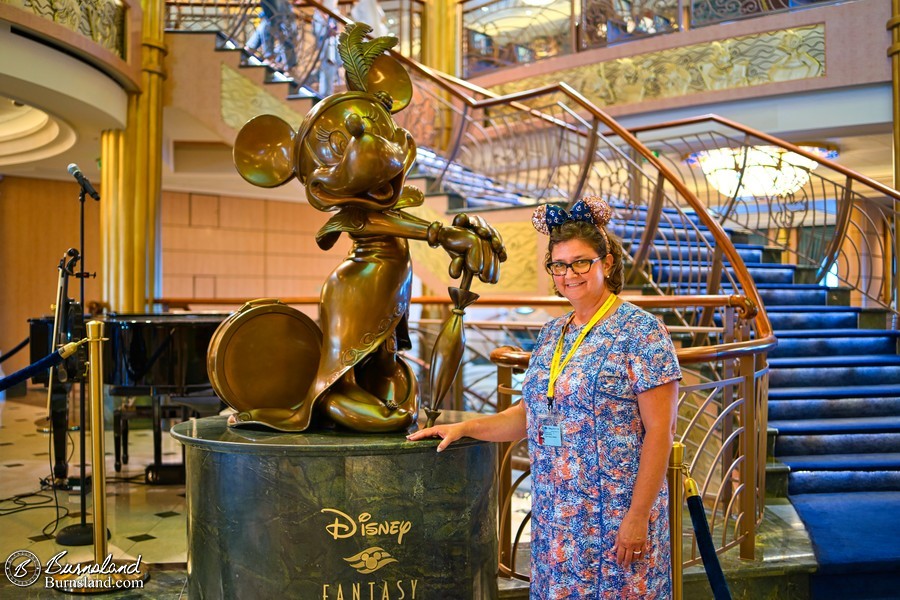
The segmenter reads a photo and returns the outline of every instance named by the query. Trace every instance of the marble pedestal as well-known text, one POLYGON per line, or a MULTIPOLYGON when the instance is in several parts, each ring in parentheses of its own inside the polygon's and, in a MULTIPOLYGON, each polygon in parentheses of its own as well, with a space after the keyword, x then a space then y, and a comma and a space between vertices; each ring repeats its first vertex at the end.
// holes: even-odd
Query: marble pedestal
POLYGON ((339 431, 290 434, 228 429, 225 417, 210 417, 177 424, 171 433, 186 447, 188 581, 190 598, 286 598, 330 600, 494 599, 497 595, 497 550, 496 445, 468 440, 457 442, 440 454, 435 452, 437 441, 407 442, 403 433, 363 435, 339 431))

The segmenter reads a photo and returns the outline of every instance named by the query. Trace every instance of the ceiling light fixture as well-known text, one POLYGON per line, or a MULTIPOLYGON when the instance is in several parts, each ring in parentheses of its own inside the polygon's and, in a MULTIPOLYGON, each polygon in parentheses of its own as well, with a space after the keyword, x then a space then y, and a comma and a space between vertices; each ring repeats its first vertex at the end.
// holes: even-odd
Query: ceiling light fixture
MULTIPOLYGON (((745 146, 736 148, 721 148, 693 153, 688 158, 689 164, 700 166, 708 182, 723 195, 733 197, 765 196, 772 197, 793 195, 809 182, 810 174, 820 163, 804 156, 777 146, 745 146)), ((825 144, 801 144, 800 148, 822 158, 833 159, 839 154, 836 148, 825 144)))
POLYGON ((58 155, 72 147, 76 140, 75 132, 68 124, 52 115, 14 99, 0 96, 0 166, 24 164, 58 155))

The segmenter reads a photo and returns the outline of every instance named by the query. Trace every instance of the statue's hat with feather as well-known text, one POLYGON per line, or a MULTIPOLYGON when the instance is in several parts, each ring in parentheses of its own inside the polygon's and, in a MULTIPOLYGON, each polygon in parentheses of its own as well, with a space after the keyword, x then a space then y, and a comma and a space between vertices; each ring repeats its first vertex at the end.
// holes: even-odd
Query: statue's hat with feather
POLYGON ((412 85, 408 74, 400 62, 385 53, 398 43, 398 38, 391 36, 385 36, 366 41, 365 36, 372 32, 372 27, 363 23, 350 23, 339 36, 338 51, 343 63, 348 90, 370 93, 380 98, 392 113, 398 112, 408 105, 412 96, 412 85))
POLYGON ((366 35, 372 32, 372 27, 364 23, 349 23, 339 37, 338 50, 344 65, 348 91, 331 95, 315 105, 306 116, 296 133, 288 123, 273 115, 260 115, 247 122, 238 134, 234 147, 234 162, 241 176, 254 185, 270 188, 282 185, 295 176, 303 182, 310 167, 302 164, 304 141, 319 115, 335 104, 353 96, 374 97, 389 113, 396 113, 408 106, 412 98, 412 83, 402 63, 384 53, 398 43, 397 37, 387 36, 366 40, 366 35))

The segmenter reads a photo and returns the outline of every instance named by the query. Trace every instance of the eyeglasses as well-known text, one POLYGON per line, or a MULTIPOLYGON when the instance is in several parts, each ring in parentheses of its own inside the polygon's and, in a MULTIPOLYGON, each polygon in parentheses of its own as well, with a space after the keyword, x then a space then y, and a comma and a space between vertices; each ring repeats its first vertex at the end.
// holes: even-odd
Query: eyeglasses
POLYGON ((557 276, 565 276, 569 267, 576 274, 583 274, 587 273, 595 262, 602 260, 603 257, 598 257, 591 259, 582 259, 569 263, 558 261, 547 263, 545 266, 548 273, 557 276))

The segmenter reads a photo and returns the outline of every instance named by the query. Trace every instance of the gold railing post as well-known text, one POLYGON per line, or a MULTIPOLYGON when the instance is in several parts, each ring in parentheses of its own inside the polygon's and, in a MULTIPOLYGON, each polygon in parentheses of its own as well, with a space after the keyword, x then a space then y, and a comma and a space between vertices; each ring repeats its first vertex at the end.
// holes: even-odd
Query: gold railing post
MULTIPOLYGON (((729 306, 724 308, 722 320, 724 330, 722 335, 724 343, 731 343, 735 341, 735 329, 737 322, 734 306, 729 306)), ((739 451, 738 447, 730 446, 729 451, 723 451, 723 456, 719 468, 722 481, 729 481, 731 477, 730 467, 739 451)), ((727 410, 735 401, 736 391, 734 385, 725 385, 722 390, 722 411, 727 410)), ((722 421, 719 442, 724 445, 731 436, 735 427, 734 419, 730 417, 722 421)), ((739 364, 736 359, 728 359, 722 361, 723 378, 728 380, 734 377, 739 364)), ((722 501, 724 505, 730 504, 735 490, 730 486, 723 486, 722 501)), ((712 310, 704 309, 704 313, 709 312, 712 318, 712 310)), ((713 321, 711 317, 708 323, 701 323, 706 326, 713 321)))
POLYGON ((670 542, 671 550, 671 559, 673 600, 683 600, 683 545, 682 541, 683 533, 683 486, 682 469, 684 461, 684 444, 676 441, 673 445, 667 475, 669 490, 670 542))
POLYGON ((132 563, 112 560, 107 546, 105 458, 104 437, 103 368, 103 334, 104 322, 90 321, 86 325, 88 347, 90 404, 91 460, 92 474, 91 491, 92 497, 94 562, 81 563, 82 568, 51 575, 60 583, 60 591, 79 593, 95 593, 113 590, 116 581, 144 581, 150 576, 146 566, 142 571, 140 556, 132 563), (84 585, 64 584, 78 580, 84 581, 84 585), (97 569, 97 565, 105 565, 106 568, 97 569))
MULTIPOLYGON (((891 31, 892 43, 887 52, 891 59, 893 103, 892 102, 893 122, 893 187, 900 185, 900 0, 892 0, 892 14, 887 24, 887 28, 891 31)), ((894 233, 892 250, 895 258, 900 256, 900 236, 896 234, 900 229, 900 202, 895 199, 892 203, 894 217, 893 221, 894 233)), ((893 279, 892 283, 893 301, 892 305, 896 310, 900 297, 900 279, 893 268, 890 274, 893 279)))
MULTIPOLYGON (((508 460, 503 460, 512 444, 505 442, 498 445, 498 456, 500 463, 498 467, 498 492, 497 496, 501 502, 509 495, 512 483, 512 457, 508 460)), ((497 403, 497 413, 501 412, 511 405, 509 391, 512 387, 512 367, 497 365, 497 388, 498 392, 497 403)), ((511 540, 512 510, 506 510, 504 523, 498 523, 500 534, 498 541, 499 547, 499 564, 511 565, 512 561, 511 552, 511 540)), ((501 518, 503 514, 502 506, 498 506, 501 518)))
POLYGON ((91 411, 90 417, 92 448, 92 484, 91 488, 94 520, 93 530, 95 561, 101 561, 107 556, 106 519, 106 496, 104 432, 104 414, 102 380, 103 368, 103 353, 102 349, 104 322, 90 321, 86 325, 89 355, 89 375, 91 411))
POLYGON ((744 559, 755 559, 755 541, 758 483, 760 479, 757 472, 758 458, 757 454, 759 429, 756 412, 755 357, 751 355, 739 358, 739 369, 743 390, 743 402, 741 408, 742 445, 743 461, 741 465, 741 481, 743 485, 743 491, 741 495, 741 517, 739 534, 741 538, 740 547, 740 557, 744 559))

